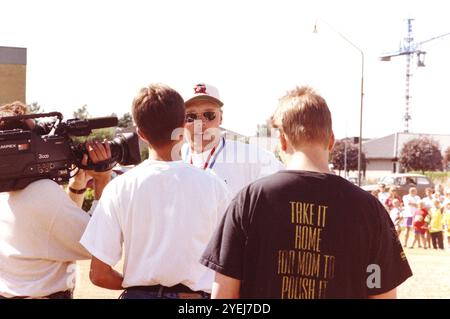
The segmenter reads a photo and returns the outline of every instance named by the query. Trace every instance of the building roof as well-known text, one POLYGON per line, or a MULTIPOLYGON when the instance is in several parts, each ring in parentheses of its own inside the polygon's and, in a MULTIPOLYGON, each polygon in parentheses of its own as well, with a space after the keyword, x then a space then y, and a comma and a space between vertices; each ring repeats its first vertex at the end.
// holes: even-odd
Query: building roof
POLYGON ((429 134, 407 133, 395 133, 390 135, 383 137, 363 142, 362 147, 367 159, 389 159, 391 160, 397 158, 399 156, 404 144, 413 139, 426 137, 438 142, 442 153, 450 146, 450 135, 429 134))
POLYGON ((25 48, 9 47, 0 46, 0 64, 13 64, 26 65, 27 61, 27 49, 25 48))
POLYGON ((221 127, 219 127, 220 130, 230 136, 236 136, 236 138, 241 139, 245 139, 247 136, 241 134, 225 128, 221 127))

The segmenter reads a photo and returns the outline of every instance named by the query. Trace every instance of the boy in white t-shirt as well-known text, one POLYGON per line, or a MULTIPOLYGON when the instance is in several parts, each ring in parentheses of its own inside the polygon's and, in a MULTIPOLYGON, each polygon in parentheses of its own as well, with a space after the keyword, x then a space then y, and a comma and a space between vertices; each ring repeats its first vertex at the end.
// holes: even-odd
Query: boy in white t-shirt
POLYGON ((406 232, 404 242, 404 247, 407 247, 408 240, 409 238, 409 234, 411 230, 413 227, 413 217, 415 213, 415 212, 418 208, 418 205, 420 201, 420 197, 418 196, 417 195, 417 190, 415 187, 411 187, 408 194, 403 196, 404 210, 403 216, 404 218, 404 226, 406 230, 406 232))
POLYGON ((113 180, 104 191, 103 195, 83 236, 81 242, 93 256, 91 264, 90 278, 95 285, 106 288, 119 290, 126 288, 121 298, 126 299, 188 298, 206 298, 211 290, 213 279, 213 272, 200 264, 199 259, 230 200, 230 193, 224 182, 213 174, 198 169, 191 165, 180 161, 176 146, 182 136, 185 119, 185 110, 183 98, 174 90, 164 85, 156 84, 142 89, 133 101, 132 112, 139 136, 149 145, 149 159, 113 180), (112 268, 122 259, 122 246, 125 252, 123 275, 112 268))
POLYGON ((380 192, 378 194, 378 198, 381 203, 385 206, 386 204, 386 200, 388 199, 390 194, 389 193, 387 189, 385 184, 379 184, 379 188, 380 192))

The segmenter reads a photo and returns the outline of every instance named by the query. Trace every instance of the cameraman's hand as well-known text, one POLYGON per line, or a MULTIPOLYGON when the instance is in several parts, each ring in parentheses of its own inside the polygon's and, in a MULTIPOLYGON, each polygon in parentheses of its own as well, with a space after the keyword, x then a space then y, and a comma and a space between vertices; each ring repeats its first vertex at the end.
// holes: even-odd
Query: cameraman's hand
MULTIPOLYGON (((109 171, 103 172, 97 172, 93 170, 85 170, 80 168, 75 176, 70 180, 69 185, 73 188, 79 190, 88 187, 88 182, 96 178, 100 180, 109 180, 111 174, 109 171)), ((94 164, 102 161, 107 160, 111 157, 111 153, 110 148, 108 143, 103 144, 98 142, 91 142, 86 144, 87 154, 84 154, 81 162, 84 166, 87 166, 88 162, 88 153, 91 160, 94 164)))
MULTIPOLYGON (((103 143, 97 142, 90 142, 86 143, 86 148, 88 152, 89 157, 94 164, 107 160, 111 159, 111 152, 110 145, 105 140, 103 143)), ((86 170, 87 174, 92 177, 96 180, 109 180, 111 177, 112 169, 104 172, 97 172, 93 170, 86 170)))
MULTIPOLYGON (((84 193, 82 190, 87 188, 89 182, 93 180, 94 196, 96 200, 99 199, 104 188, 111 178, 112 170, 101 172, 97 172, 93 170, 89 170, 79 169, 78 173, 69 181, 69 187, 67 188, 67 192, 70 198, 81 208, 84 198, 84 193), (71 189, 77 191, 72 193, 71 189)), ((85 144, 88 154, 84 154, 81 162, 85 167, 88 163, 88 156, 94 164, 110 159, 111 155, 110 147, 108 143, 90 142, 85 144)))
MULTIPOLYGON (((107 160, 111 159, 111 152, 110 145, 105 140, 103 143, 97 142, 90 142, 86 143, 86 148, 88 152, 89 157, 94 164, 107 160)), ((97 172, 93 170, 87 170, 86 174, 93 177, 94 181, 95 199, 99 199, 102 193, 103 189, 110 180, 111 179, 112 169, 104 172, 97 172)))

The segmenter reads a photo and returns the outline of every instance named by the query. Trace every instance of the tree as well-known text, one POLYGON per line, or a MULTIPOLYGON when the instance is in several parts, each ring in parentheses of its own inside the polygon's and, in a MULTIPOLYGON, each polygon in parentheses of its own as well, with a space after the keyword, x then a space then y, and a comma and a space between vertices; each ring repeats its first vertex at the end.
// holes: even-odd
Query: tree
POLYGON ((79 108, 75 111, 73 113, 73 117, 75 118, 82 119, 86 119, 90 117, 91 117, 88 111, 87 110, 87 105, 83 105, 83 106, 79 108))
POLYGON ((34 102, 28 105, 30 115, 31 114, 43 113, 45 112, 43 108, 36 102, 34 102))
MULTIPOLYGON (((350 171, 358 171, 358 163, 359 149, 357 144, 352 143, 352 140, 348 139, 336 140, 333 150, 330 155, 331 157, 331 162, 336 170, 338 171, 340 175, 341 170, 349 172, 350 171), (345 166, 345 156, 347 161, 345 166), (347 155, 344 154, 347 153, 347 155)), ((366 162, 366 158, 364 153, 362 151, 361 158, 361 169, 365 172, 366 162)))
POLYGON ((450 168, 450 147, 448 147, 445 152, 444 154, 444 158, 443 162, 444 166, 444 170, 449 170, 450 168))
POLYGON ((422 173, 429 171, 442 170, 443 156, 442 156, 438 142, 428 138, 423 137, 411 140, 409 142, 405 143, 401 151, 399 161, 405 171, 422 171, 422 173))
POLYGON ((120 118, 119 118, 118 122, 118 126, 124 128, 132 127, 134 124, 133 125, 133 120, 131 114, 128 112, 127 112, 120 118))
MULTIPOLYGON (((89 136, 71 137, 77 143, 83 143, 87 141, 96 141, 103 142, 103 140, 112 140, 115 134, 115 128, 111 127, 106 128, 93 129, 91 134, 89 136)), ((73 117, 80 119, 87 119, 91 117, 87 109, 87 105, 83 105, 83 106, 79 108, 73 112, 73 117)), ((110 116, 116 116, 114 113, 110 116)))

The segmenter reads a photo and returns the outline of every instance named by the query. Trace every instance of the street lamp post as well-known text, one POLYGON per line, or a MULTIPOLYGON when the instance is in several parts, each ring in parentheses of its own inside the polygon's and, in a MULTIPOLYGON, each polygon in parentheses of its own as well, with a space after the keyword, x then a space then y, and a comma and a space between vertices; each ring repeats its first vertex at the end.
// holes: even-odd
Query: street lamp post
POLYGON ((314 28, 314 33, 318 33, 317 27, 318 21, 321 21, 348 43, 353 47, 360 52, 361 56, 361 71, 360 106, 360 121, 359 134, 358 163, 358 185, 361 186, 361 177, 362 155, 362 132, 363 110, 364 84, 364 54, 362 50, 341 33, 335 29, 329 24, 325 21, 321 19, 317 19, 314 28))

